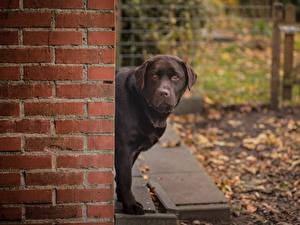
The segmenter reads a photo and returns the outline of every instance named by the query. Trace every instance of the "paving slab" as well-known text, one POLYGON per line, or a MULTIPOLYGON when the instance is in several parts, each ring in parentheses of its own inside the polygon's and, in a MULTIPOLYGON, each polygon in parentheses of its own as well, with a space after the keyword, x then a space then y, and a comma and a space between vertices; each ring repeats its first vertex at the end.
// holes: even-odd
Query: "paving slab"
MULTIPOLYGON (((156 211, 155 205, 154 204, 152 200, 147 186, 147 182, 141 177, 133 177, 132 190, 135 196, 136 200, 142 204, 146 213, 155 213, 156 211)), ((122 206, 120 202, 116 202, 115 205, 115 212, 120 213, 122 212, 122 206)))
POLYGON ((120 214, 116 213, 118 214, 115 214, 115 224, 118 225, 178 225, 178 223, 177 218, 175 214, 161 213, 151 214, 147 214, 139 216, 120 214))
POLYGON ((204 219, 212 221, 228 221, 230 217, 229 207, 223 194, 216 186, 211 178, 207 174, 203 168, 183 143, 177 147, 165 148, 167 147, 162 147, 162 143, 174 141, 177 135, 169 126, 161 141, 150 150, 142 154, 138 161, 139 166, 147 165, 149 168, 148 174, 149 178, 149 185, 153 187, 159 199, 168 212, 177 214, 180 219, 204 219))

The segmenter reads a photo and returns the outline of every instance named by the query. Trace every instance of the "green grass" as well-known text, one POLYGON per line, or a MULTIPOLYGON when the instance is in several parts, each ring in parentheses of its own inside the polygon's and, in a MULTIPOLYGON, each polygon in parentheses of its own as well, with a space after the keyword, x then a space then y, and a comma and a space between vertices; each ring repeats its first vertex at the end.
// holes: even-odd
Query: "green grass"
POLYGON ((268 102, 269 90, 269 83, 270 59, 268 51, 269 49, 263 51, 255 49, 254 50, 236 43, 224 44, 211 43, 206 47, 209 49, 202 51, 202 55, 199 55, 199 61, 195 69, 197 72, 199 77, 195 91, 209 98, 215 103, 227 104, 264 103, 268 102))

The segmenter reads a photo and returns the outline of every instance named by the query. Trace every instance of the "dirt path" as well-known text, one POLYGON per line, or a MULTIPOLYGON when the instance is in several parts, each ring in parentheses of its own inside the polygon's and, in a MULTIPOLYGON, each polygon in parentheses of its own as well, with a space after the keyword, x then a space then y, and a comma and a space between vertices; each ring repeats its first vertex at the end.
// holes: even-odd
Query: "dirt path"
MULTIPOLYGON (((237 225, 258 224, 300 225, 300 108, 290 108, 275 112, 259 107, 242 106, 229 108, 206 108, 205 113, 198 115, 172 116, 172 121, 178 133, 207 171, 213 178, 218 186, 224 193, 230 202, 232 214, 232 224, 237 225)), ((197 221, 196 224, 205 224, 197 221)))

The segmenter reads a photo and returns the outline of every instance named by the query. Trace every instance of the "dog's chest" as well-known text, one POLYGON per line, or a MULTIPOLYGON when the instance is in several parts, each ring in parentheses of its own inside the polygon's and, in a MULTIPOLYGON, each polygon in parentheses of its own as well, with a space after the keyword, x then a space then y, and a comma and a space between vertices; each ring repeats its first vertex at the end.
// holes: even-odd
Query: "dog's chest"
POLYGON ((157 143, 159 139, 162 135, 164 133, 164 129, 162 129, 155 132, 151 132, 147 134, 141 134, 137 137, 135 141, 136 141, 137 151, 145 151, 152 147, 153 145, 157 143))

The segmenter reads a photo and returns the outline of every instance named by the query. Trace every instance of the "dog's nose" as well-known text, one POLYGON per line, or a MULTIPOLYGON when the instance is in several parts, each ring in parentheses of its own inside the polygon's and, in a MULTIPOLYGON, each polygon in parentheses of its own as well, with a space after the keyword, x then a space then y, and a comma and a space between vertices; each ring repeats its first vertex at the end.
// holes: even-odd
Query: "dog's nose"
POLYGON ((166 89, 163 89, 159 90, 159 92, 161 96, 166 98, 170 96, 170 92, 166 89))

